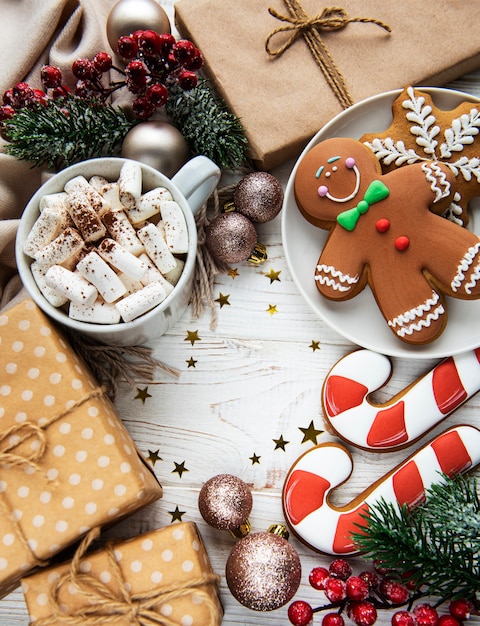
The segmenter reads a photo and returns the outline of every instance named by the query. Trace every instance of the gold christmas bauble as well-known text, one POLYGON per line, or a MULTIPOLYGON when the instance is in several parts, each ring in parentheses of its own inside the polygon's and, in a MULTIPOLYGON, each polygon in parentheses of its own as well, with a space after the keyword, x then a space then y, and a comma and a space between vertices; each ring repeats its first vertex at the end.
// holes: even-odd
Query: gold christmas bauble
POLYGON ((153 120, 140 123, 132 128, 125 137, 122 145, 121 156, 142 162, 158 170, 168 177, 172 177, 190 157, 189 148, 181 132, 174 126, 166 122, 153 120))
POLYGON ((107 33, 107 38, 113 51, 117 52, 117 42, 119 37, 131 34, 137 30, 153 30, 159 33, 171 33, 171 28, 170 21, 166 12, 160 4, 154 0, 120 0, 112 8, 107 19, 106 27, 107 33))

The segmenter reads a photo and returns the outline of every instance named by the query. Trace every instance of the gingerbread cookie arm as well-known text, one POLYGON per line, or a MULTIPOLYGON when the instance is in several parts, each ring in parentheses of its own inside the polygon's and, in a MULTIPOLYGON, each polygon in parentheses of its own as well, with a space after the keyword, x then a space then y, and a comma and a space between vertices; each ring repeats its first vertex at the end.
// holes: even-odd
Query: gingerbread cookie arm
POLYGON ((347 355, 337 362, 326 377, 322 389, 322 402, 325 418, 335 433, 341 438, 354 446, 372 451, 389 451, 411 445, 480 390, 480 348, 443 360, 427 373, 385 403, 374 403, 371 399, 371 394, 382 387, 389 379, 392 371, 391 362, 386 356, 367 350, 358 350, 347 355))
POLYGON ((358 553, 350 535, 366 525, 365 518, 371 507, 382 499, 390 504, 415 506, 424 500, 426 491, 435 483, 442 482, 441 474, 453 475, 466 472, 480 463, 480 430, 472 426, 460 425, 443 432, 420 449, 345 506, 337 507, 331 504, 330 497, 333 490, 348 480, 353 468, 352 457, 344 446, 332 443, 321 444, 309 450, 297 460, 287 475, 283 490, 283 503, 286 521, 298 538, 316 551, 334 555, 350 555, 358 553))
POLYGON ((326 243, 315 268, 315 283, 318 290, 323 296, 329 299, 338 301, 350 299, 355 296, 365 287, 366 281, 365 269, 364 264, 357 255, 353 254, 349 257, 340 256, 337 252, 338 244, 338 240, 342 238, 343 233, 332 232, 326 243))

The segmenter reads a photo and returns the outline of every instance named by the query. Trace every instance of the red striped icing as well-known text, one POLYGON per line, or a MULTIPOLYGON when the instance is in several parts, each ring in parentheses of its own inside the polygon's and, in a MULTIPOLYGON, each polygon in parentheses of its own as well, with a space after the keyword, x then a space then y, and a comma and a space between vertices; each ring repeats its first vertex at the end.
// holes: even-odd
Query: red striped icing
POLYGON ((354 551, 355 547, 351 538, 351 533, 359 531, 356 525, 365 526, 366 523, 362 516, 368 514, 369 508, 367 503, 363 503, 354 510, 340 515, 338 521, 333 542, 333 552, 337 554, 346 554, 354 551))
POLYGON ((368 388, 364 385, 354 380, 342 376, 332 375, 326 380, 325 387, 324 399, 327 412, 331 418, 351 408, 361 405, 365 397, 368 392, 368 388))
POLYGON ((432 379, 432 386, 435 400, 441 413, 445 415, 452 411, 467 399, 467 393, 464 388, 458 373, 454 359, 451 357, 441 363, 433 370, 432 379))
POLYGON ((294 525, 298 524, 308 515, 323 505, 325 498, 325 493, 331 486, 329 481, 317 474, 301 470, 294 470, 289 477, 284 490, 284 504, 287 514, 294 525))
POLYGON ((406 504, 410 506, 415 506, 425 499, 425 493, 424 484, 418 467, 414 460, 410 460, 392 476, 392 482, 395 496, 399 505, 406 504))
POLYGON ((401 401, 378 412, 368 433, 367 440, 367 445, 372 448, 398 445, 407 441, 408 437, 405 426, 405 403, 401 401))
POLYGON ((457 431, 450 431, 441 435, 431 443, 432 448, 436 456, 442 472, 451 476, 452 475, 465 472, 472 466, 472 460, 460 436, 457 431))

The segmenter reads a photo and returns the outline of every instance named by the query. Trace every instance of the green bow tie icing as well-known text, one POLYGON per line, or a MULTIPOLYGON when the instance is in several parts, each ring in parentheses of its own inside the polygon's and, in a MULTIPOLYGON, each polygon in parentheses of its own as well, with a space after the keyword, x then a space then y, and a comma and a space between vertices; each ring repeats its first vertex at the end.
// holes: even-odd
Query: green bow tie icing
POLYGON ((371 205, 384 199, 389 196, 389 189, 381 180, 374 180, 369 185, 365 193, 364 199, 359 202, 357 206, 342 212, 337 217, 337 222, 344 228, 349 231, 353 231, 361 215, 367 212, 371 205))

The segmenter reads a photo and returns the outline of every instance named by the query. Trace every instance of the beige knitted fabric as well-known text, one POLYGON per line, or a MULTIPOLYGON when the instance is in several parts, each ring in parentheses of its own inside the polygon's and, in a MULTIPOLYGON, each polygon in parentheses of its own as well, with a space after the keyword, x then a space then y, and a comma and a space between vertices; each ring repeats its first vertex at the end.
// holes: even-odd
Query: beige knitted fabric
MULTIPOLYGON (((46 63, 59 66, 68 76, 72 62, 78 57, 90 57, 100 50, 110 50, 106 36, 106 22, 108 15, 116 0, 0 0, 0 96, 18 81, 25 80, 35 87, 41 87, 39 79, 41 66, 46 63)), ((20 297, 21 284, 15 270, 14 243, 18 220, 25 205, 41 183, 42 170, 8 156, 4 152, 4 142, 0 139, 0 310, 15 296, 20 297)))

